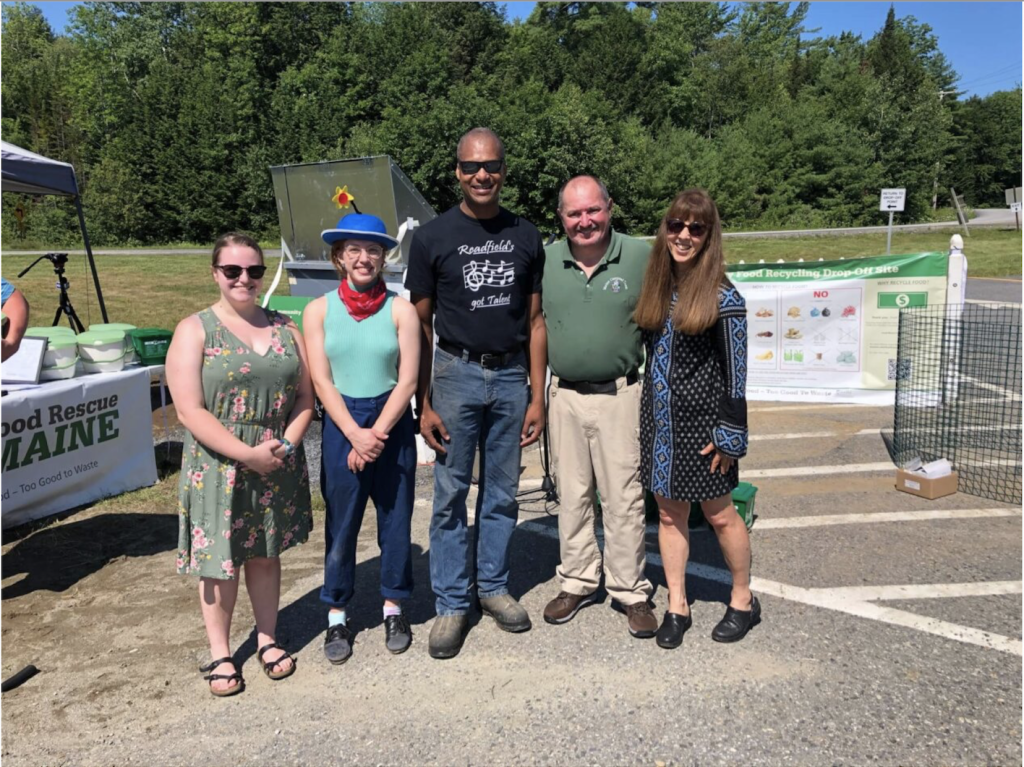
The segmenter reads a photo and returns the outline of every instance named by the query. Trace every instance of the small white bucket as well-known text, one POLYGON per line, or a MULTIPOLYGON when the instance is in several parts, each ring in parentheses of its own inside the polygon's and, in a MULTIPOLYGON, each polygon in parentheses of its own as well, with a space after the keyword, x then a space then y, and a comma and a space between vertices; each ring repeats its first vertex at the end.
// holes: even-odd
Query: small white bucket
POLYGON ((40 381, 44 381, 63 380, 73 378, 76 374, 78 356, 72 356, 70 360, 64 362, 59 366, 47 367, 43 367, 40 372, 40 381))
POLYGON ((102 361, 98 362, 94 361, 89 361, 83 358, 81 362, 83 370, 86 374, 118 372, 124 369, 125 361, 125 357, 124 356, 114 360, 102 361))
POLYGON ((125 352, 125 332, 117 330, 104 330, 102 331, 88 331, 77 336, 78 352, 83 362, 97 363, 118 361, 123 368, 125 352))

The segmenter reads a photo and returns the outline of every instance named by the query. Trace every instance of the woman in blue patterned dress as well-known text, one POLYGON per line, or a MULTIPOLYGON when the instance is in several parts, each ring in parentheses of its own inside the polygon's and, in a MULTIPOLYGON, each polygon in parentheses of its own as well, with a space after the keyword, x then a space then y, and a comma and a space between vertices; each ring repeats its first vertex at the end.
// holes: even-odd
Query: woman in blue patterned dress
POLYGON ((731 492, 738 483, 738 459, 745 455, 747 446, 745 386, 747 355, 746 307, 743 299, 726 277, 720 221, 716 205, 704 190, 692 189, 680 193, 672 203, 659 228, 634 317, 644 333, 647 361, 641 404, 641 480, 654 495, 660 511, 659 543, 669 595, 668 611, 656 636, 659 645, 669 649, 679 646, 691 620, 684 579, 689 550, 688 519, 691 502, 700 502, 704 514, 717 537, 734 582, 726 614, 713 630, 712 638, 721 642, 739 641, 760 619, 760 604, 750 591, 750 545, 746 527, 732 503, 731 492))

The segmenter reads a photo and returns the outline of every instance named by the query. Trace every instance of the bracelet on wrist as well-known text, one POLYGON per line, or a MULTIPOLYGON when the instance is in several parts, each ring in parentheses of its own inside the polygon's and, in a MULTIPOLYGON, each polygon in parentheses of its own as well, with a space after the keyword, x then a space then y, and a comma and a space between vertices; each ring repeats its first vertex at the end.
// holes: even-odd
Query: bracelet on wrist
POLYGON ((286 457, 291 455, 295 450, 295 445, 285 438, 283 436, 279 441, 284 448, 286 457))

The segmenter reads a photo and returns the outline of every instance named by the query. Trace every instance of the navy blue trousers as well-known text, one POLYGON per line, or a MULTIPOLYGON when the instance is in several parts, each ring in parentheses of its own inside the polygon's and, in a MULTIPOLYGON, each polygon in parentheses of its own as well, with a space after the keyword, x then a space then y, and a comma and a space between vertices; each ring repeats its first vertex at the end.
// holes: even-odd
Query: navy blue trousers
MULTIPOLYGON (((348 467, 348 456, 353 446, 325 412, 323 420, 321 471, 321 489, 326 505, 325 537, 326 541, 324 583, 320 597, 321 601, 335 608, 345 608, 354 594, 357 542, 367 501, 373 499, 377 514, 378 544, 381 554, 381 594, 386 599, 400 600, 410 597, 413 587, 411 553, 411 518, 415 493, 416 444, 411 407, 407 409, 390 433, 381 456, 360 472, 354 474, 348 467)), ((368 399, 343 396, 349 412, 359 427, 368 428, 374 424, 389 396, 389 392, 368 399)))

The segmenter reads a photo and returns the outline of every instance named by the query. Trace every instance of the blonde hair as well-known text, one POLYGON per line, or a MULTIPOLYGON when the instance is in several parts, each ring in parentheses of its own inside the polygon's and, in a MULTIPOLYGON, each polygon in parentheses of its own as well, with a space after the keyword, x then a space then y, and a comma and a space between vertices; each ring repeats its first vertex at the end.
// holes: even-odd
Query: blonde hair
POLYGON ((672 315, 672 322, 675 329, 688 334, 698 334, 708 329, 717 321, 719 314, 719 287, 729 282, 726 278, 720 218, 715 203, 704 189, 689 189, 678 193, 661 221, 646 271, 634 318, 640 328, 651 331, 661 329, 669 312, 673 290, 677 292, 677 300, 672 315), (673 270, 674 262, 669 250, 666 222, 671 219, 704 223, 707 229, 703 245, 690 264, 684 265, 678 277, 673 270))

